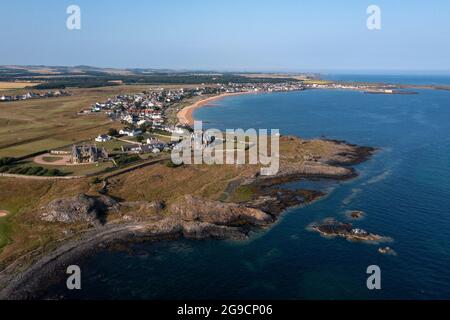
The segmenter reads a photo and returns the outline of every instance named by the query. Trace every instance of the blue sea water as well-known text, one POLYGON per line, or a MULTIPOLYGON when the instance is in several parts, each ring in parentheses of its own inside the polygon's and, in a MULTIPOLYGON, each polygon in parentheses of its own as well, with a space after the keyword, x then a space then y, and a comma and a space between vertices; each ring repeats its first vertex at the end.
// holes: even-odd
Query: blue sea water
POLYGON ((437 74, 432 76, 428 75, 424 75, 406 74, 399 75, 373 74, 324 74, 322 77, 325 79, 334 81, 355 82, 381 83, 396 84, 423 85, 439 85, 450 86, 450 74, 437 74))
POLYGON ((288 211, 277 224, 248 242, 238 243, 218 241, 182 241, 135 244, 130 251, 103 251, 83 261, 83 291, 67 292, 64 281, 52 287, 48 296, 61 296, 67 298, 228 299, 445 299, 450 298, 450 91, 420 90, 418 95, 374 95, 351 91, 325 90, 311 90, 299 92, 236 96, 213 102, 214 106, 196 110, 195 117, 204 121, 206 126, 222 129, 231 128, 277 128, 283 134, 297 135, 308 138, 327 137, 380 148, 370 161, 357 166, 359 177, 347 182, 300 182, 297 186, 325 188, 331 192, 327 197, 309 206, 288 211), (391 237, 394 241, 388 244, 397 252, 397 256, 382 255, 377 252, 378 245, 352 242, 342 239, 328 239, 307 230, 307 225, 328 217, 346 221, 346 210, 363 210, 366 214, 364 219, 354 222, 355 226, 391 237), (371 291, 366 288, 366 267, 377 264, 381 269, 381 290, 371 291))

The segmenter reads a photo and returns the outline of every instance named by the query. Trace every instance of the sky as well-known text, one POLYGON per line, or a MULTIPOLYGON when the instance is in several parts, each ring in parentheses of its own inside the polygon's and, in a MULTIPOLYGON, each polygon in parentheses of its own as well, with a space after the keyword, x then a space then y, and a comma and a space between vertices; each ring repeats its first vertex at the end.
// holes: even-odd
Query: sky
POLYGON ((329 0, 226 0, 70 0, 0 0, 0 65, 88 65, 102 67, 137 68, 162 68, 196 70, 238 71, 306 71, 325 72, 329 71, 414 72, 450 72, 450 0, 347 0, 343 1, 329 0), (78 5, 81 10, 81 30, 69 30, 66 26, 67 15, 66 10, 69 5, 78 5), (381 30, 369 30, 366 25, 368 15, 366 11, 369 5, 378 5, 381 10, 381 30))

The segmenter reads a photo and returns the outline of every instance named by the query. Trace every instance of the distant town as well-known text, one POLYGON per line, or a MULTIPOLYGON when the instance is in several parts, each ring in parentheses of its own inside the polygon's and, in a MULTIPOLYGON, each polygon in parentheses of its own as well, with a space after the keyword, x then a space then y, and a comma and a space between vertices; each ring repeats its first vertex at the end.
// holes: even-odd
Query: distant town
POLYGON ((69 92, 60 90, 55 90, 57 91, 50 91, 43 93, 28 92, 24 94, 16 95, 1 95, 0 98, 0 102, 20 101, 22 100, 37 99, 48 98, 65 96, 69 96, 70 94, 69 92))
MULTIPOLYGON (((97 102, 89 107, 80 111, 79 114, 87 116, 98 113, 104 113, 114 122, 120 122, 124 127, 119 130, 113 130, 99 134, 94 140, 99 143, 105 143, 114 139, 123 142, 119 150, 125 154, 133 154, 158 153, 176 148, 181 141, 163 141, 148 133, 159 133, 160 137, 181 136, 187 131, 193 131, 188 123, 181 123, 173 119, 173 115, 168 115, 168 110, 186 100, 202 96, 207 97, 225 94, 254 93, 263 93, 297 91, 309 89, 338 89, 363 91, 367 93, 393 94, 397 93, 395 85, 354 84, 314 81, 309 82, 299 81, 291 81, 279 83, 236 83, 220 84, 190 88, 168 89, 162 88, 135 94, 127 94, 119 95, 102 102, 97 102)), ((106 152, 93 145, 85 145, 77 146, 73 145, 71 162, 80 164, 80 149, 89 155, 84 158, 86 162, 96 162, 100 159, 108 157, 106 152)))

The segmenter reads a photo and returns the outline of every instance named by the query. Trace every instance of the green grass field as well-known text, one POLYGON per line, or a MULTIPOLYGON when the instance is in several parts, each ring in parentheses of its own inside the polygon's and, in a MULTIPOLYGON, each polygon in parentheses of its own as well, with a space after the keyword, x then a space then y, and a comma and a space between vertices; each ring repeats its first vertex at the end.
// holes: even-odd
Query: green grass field
POLYGON ((88 175, 102 172, 103 171, 108 168, 112 168, 113 166, 112 162, 103 162, 99 163, 87 164, 72 166, 62 166, 47 164, 49 165, 38 164, 33 162, 31 158, 21 162, 21 165, 29 167, 42 167, 48 169, 57 169, 64 173, 68 175, 79 176, 88 175))
POLYGON ((117 94, 139 92, 149 88, 149 86, 119 86, 91 89, 67 89, 74 95, 65 97, 19 101, 0 104, 0 157, 12 156, 18 157, 45 150, 52 149, 85 140, 91 139, 106 132, 111 127, 120 128, 120 123, 111 121, 103 114, 78 115, 79 111, 90 107, 93 103, 103 101, 117 94))

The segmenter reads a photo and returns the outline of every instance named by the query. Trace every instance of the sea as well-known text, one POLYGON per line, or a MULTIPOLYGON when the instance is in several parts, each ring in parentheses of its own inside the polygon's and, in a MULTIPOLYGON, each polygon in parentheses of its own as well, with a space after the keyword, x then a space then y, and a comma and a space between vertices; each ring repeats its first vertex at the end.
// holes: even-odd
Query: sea
MULTIPOLYGON (((356 144, 377 147, 377 153, 368 161, 356 166, 359 176, 349 181, 302 181, 286 185, 287 188, 308 188, 328 191, 328 196, 308 206, 288 210, 272 228, 261 232, 246 242, 184 240, 134 244, 127 250, 103 250, 79 262, 82 273, 82 290, 67 291, 65 278, 44 290, 43 298, 84 299, 319 299, 330 300, 355 299, 450 299, 450 91, 420 90, 414 95, 391 95, 371 94, 355 91, 317 89, 294 92, 235 96, 224 98, 196 111, 194 117, 204 122, 204 127, 223 129, 249 128, 278 129, 282 135, 295 135, 306 138, 325 138, 343 140, 356 144), (349 222, 348 211, 359 210, 365 213, 361 220, 351 221, 356 227, 391 238, 391 242, 384 244, 353 242, 340 238, 327 238, 309 230, 310 224, 329 218, 349 222), (369 290, 367 286, 367 267, 377 265, 381 272, 381 289, 369 290), (377 249, 388 245, 397 255, 382 255, 377 249)), ((332 75, 333 80, 419 84, 435 84, 450 85, 450 76, 332 75)))

